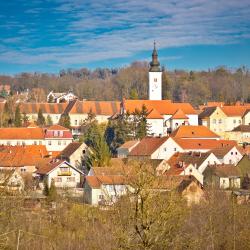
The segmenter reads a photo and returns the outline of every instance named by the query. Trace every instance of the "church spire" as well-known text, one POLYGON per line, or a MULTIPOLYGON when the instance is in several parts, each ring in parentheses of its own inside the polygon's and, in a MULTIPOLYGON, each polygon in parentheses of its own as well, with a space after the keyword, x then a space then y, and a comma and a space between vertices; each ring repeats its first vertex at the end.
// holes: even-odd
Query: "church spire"
POLYGON ((156 48, 156 43, 154 40, 154 48, 152 54, 152 61, 150 63, 150 71, 153 72, 158 72, 162 71, 160 69, 160 64, 158 60, 158 54, 156 48))

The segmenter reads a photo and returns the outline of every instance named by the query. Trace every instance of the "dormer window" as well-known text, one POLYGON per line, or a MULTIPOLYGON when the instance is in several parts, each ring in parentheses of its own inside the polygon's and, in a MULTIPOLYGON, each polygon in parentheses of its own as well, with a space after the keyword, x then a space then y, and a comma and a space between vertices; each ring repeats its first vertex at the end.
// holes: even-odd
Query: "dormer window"
POLYGON ((54 135, 55 137, 59 136, 59 131, 54 131, 54 135))

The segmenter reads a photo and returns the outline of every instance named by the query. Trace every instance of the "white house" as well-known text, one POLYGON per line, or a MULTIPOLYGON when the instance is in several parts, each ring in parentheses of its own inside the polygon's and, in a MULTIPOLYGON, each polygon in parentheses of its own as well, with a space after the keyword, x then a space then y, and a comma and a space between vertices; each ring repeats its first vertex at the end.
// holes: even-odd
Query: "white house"
POLYGON ((128 155, 131 151, 140 141, 138 140, 130 140, 132 141, 128 141, 121 145, 117 150, 117 157, 120 158, 127 158, 128 155))
POLYGON ((44 164, 39 166, 36 172, 37 175, 42 182, 45 178, 47 182, 49 187, 51 186, 51 182, 54 181, 55 186, 58 188, 78 188, 82 186, 83 180, 83 172, 77 168, 71 165, 66 161, 64 160, 54 159, 50 159, 49 161, 44 164))
POLYGON ((127 183, 125 177, 121 175, 96 175, 92 176, 86 176, 86 179, 84 187, 84 194, 85 202, 92 205, 110 205, 117 201, 117 199, 123 195, 127 194, 128 190, 132 189, 131 188, 127 183))
POLYGON ((68 102, 73 100, 77 98, 71 91, 69 91, 66 93, 58 93, 51 91, 47 96, 47 101, 50 102, 59 103, 64 102, 68 102))
POLYGON ((222 164, 230 164, 237 165, 238 162, 242 159, 243 155, 243 154, 238 146, 230 146, 226 147, 214 149, 211 151, 219 160, 221 165, 222 164))

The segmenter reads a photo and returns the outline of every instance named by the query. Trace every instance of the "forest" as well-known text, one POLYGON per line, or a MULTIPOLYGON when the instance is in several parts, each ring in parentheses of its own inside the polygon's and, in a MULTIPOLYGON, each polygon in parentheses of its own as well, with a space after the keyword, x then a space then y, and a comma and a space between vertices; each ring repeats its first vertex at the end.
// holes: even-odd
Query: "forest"
MULTIPOLYGON (((84 68, 76 70, 71 69, 61 70, 59 74, 33 73, 22 73, 12 76, 0 75, 0 84, 10 84, 12 89, 12 93, 20 92, 29 89, 33 94, 28 101, 45 101, 49 91, 59 92, 72 91, 81 99, 94 100, 120 100, 124 97, 130 99, 148 99, 148 62, 134 62, 130 65, 122 68, 113 69, 99 68, 92 70, 84 68)), ((250 70, 243 66, 238 69, 232 70, 225 67, 220 67, 206 71, 192 71, 178 70, 170 71, 162 66, 163 75, 162 79, 163 83, 163 99, 171 99, 176 102, 189 102, 196 106, 204 103, 208 101, 223 101, 227 103, 234 103, 235 101, 250 102, 250 70)))

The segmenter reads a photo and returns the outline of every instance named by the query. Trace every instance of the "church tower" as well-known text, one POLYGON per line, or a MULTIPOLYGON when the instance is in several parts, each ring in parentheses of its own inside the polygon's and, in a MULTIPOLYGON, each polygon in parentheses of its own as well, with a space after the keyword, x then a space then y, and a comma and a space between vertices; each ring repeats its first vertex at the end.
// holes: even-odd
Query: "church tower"
POLYGON ((160 68, 160 64, 158 60, 158 54, 156 48, 156 44, 154 41, 154 49, 152 55, 152 61, 150 62, 149 77, 149 100, 162 100, 162 73, 160 68))

